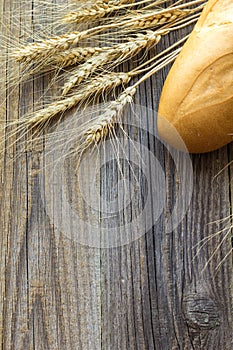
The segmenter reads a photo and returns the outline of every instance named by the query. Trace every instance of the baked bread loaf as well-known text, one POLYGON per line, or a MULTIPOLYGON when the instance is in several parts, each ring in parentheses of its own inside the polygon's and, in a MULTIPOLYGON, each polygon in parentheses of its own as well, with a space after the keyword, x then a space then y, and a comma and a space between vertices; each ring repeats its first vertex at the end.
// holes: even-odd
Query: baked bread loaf
POLYGON ((193 31, 171 69, 165 82, 160 101, 158 115, 158 131, 162 138, 173 146, 184 151, 184 146, 180 140, 179 135, 190 153, 199 153, 208 152, 219 148, 233 141, 233 0, 209 0, 202 13, 193 31))

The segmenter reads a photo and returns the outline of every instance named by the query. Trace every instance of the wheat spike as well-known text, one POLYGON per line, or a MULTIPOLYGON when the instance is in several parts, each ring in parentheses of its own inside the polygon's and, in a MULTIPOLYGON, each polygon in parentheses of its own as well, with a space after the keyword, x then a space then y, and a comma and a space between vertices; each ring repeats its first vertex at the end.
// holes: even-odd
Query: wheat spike
POLYGON ((79 48, 74 48, 56 53, 54 56, 48 58, 47 60, 45 57, 43 61, 39 61, 35 63, 31 62, 27 63, 27 61, 23 62, 24 75, 27 77, 26 72, 29 72, 30 75, 36 74, 40 72, 43 73, 50 71, 54 69, 62 69, 69 66, 73 66, 82 63, 90 58, 95 55, 99 54, 105 50, 109 50, 109 47, 77 47, 79 48))
POLYGON ((82 152, 94 144, 98 144, 102 140, 109 134, 110 130, 114 128, 114 124, 120 121, 124 107, 129 103, 132 103, 135 94, 137 90, 134 86, 128 88, 121 93, 117 100, 111 102, 109 107, 107 111, 101 115, 96 119, 91 127, 85 131, 81 137, 84 140, 82 144, 81 142, 82 152))
POLYGON ((75 65, 84 61, 95 55, 99 54, 109 49, 109 47, 80 47, 76 48, 72 48, 68 50, 59 52, 57 54, 50 58, 50 60, 45 64, 63 68, 69 66, 75 65))
POLYGON ((88 35, 90 31, 88 30, 86 31, 78 32, 74 32, 66 34, 60 36, 56 36, 39 42, 31 43, 27 45, 24 45, 18 48, 13 50, 12 54, 11 54, 14 59, 19 62, 26 62, 28 65, 32 61, 39 61, 45 59, 47 59, 52 56, 57 54, 60 50, 67 50, 78 46, 80 40, 84 39, 88 35))
POLYGON ((126 0, 115 0, 117 1, 111 0, 113 1, 98 1, 93 4, 89 5, 91 6, 81 8, 80 10, 71 12, 66 15, 63 20, 68 23, 76 23, 88 21, 92 21, 97 20, 122 8, 126 4, 136 3, 135 2, 135 0, 128 1, 126 0))
POLYGON ((78 47, 80 48, 75 48, 61 52, 60 52, 55 56, 51 59, 51 63, 60 66, 64 67, 76 64, 86 60, 94 55, 98 54, 102 52, 108 48, 106 47, 78 47))
POLYGON ((132 17, 134 18, 133 22, 131 19, 125 22, 124 26, 136 29, 142 28, 145 29, 150 28, 172 22, 177 20, 188 15, 194 11, 189 9, 185 10, 174 10, 170 9, 166 12, 162 12, 162 13, 155 11, 149 11, 149 13, 148 14, 138 13, 135 11, 132 17))
POLYGON ((118 86, 128 84, 133 74, 120 72, 118 73, 110 73, 93 79, 88 83, 81 87, 74 95, 60 100, 50 104, 47 108, 42 109, 37 112, 31 117, 26 118, 25 121, 26 124, 35 125, 46 122, 46 121, 60 113, 63 113, 68 110, 75 106, 79 103, 87 100, 90 96, 99 95, 104 92, 108 92, 112 90, 118 86))
POLYGON ((89 76, 97 69, 113 61, 116 66, 118 59, 119 63, 120 63, 127 59, 132 57, 140 52, 144 48, 149 48, 153 45, 158 43, 162 36, 152 31, 149 31, 145 34, 136 34, 136 36, 125 43, 119 44, 108 50, 104 51, 101 53, 93 56, 82 65, 79 68, 69 79, 65 85, 64 84, 63 95, 65 95, 76 85, 80 83, 89 76))

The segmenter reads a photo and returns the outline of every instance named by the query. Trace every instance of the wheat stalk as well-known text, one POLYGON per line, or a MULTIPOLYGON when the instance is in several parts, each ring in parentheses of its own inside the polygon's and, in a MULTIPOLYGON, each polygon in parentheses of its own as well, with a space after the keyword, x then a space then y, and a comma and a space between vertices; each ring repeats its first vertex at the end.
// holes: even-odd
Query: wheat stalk
POLYGON ((78 47, 79 41, 85 38, 90 34, 90 29, 85 31, 68 33, 63 35, 57 36, 38 42, 31 43, 27 45, 24 45, 16 49, 14 49, 11 55, 16 61, 21 62, 26 62, 28 65, 32 61, 47 59, 55 55, 63 50, 67 50, 71 48, 78 47))
POLYGON ((101 53, 106 50, 110 49, 110 47, 77 47, 79 48, 74 48, 56 53, 54 56, 46 58, 41 62, 39 61, 35 63, 25 61, 22 68, 23 70, 24 79, 28 77, 27 72, 31 77, 31 75, 39 73, 39 72, 44 73, 56 69, 62 69, 69 66, 73 66, 82 63, 87 60, 93 56, 101 53))
MULTIPOLYGON (((64 22, 69 23, 77 23, 82 22, 99 20, 108 15, 120 10, 124 10, 123 14, 128 12, 131 16, 142 12, 142 10, 134 11, 130 8, 140 5, 144 5, 149 2, 150 3, 148 6, 144 6, 144 9, 151 8, 155 8, 162 3, 164 3, 168 0, 157 0, 152 2, 151 0, 145 0, 137 1, 133 0, 129 1, 125 0, 112 0, 108 1, 98 1, 88 7, 84 7, 79 10, 73 11, 68 13, 63 19, 64 22)), ((116 13, 113 15, 116 16, 116 13)))
POLYGON ((158 9, 159 8, 151 9, 149 5, 141 9, 133 10, 130 11, 125 15, 117 17, 115 15, 113 19, 105 28, 117 28, 122 27, 120 28, 126 27, 138 29, 143 27, 144 29, 170 22, 186 16, 192 13, 198 12, 203 9, 206 0, 196 0, 189 3, 171 7, 158 9), (192 8, 188 8, 188 6, 194 5, 199 3, 203 3, 200 6, 192 8))
POLYGON ((20 121, 20 123, 29 124, 34 126, 39 124, 44 123, 53 117, 60 113, 63 113, 77 105, 77 104, 86 100, 90 97, 95 95, 97 96, 104 92, 107 93, 112 90, 118 86, 128 84, 134 74, 129 72, 123 73, 125 72, 115 73, 114 72, 105 75, 97 77, 93 79, 88 83, 81 87, 73 96, 67 97, 58 101, 53 102, 45 108, 38 111, 32 116, 27 117, 23 120, 20 121))
POLYGON ((166 12, 161 12, 163 13, 153 11, 149 11, 147 14, 134 12, 131 16, 133 18, 133 22, 130 17, 127 24, 127 20, 124 25, 125 27, 129 27, 135 29, 141 29, 141 28, 145 29, 150 28, 161 25, 167 23, 175 21, 192 13, 194 10, 189 9, 181 10, 174 10, 170 9, 166 12))
POLYGON ((49 64, 55 65, 59 67, 64 67, 74 65, 76 64, 84 61, 95 55, 99 54, 109 49, 109 47, 79 47, 77 48, 72 48, 69 50, 64 51, 58 53, 51 58, 49 64))
POLYGON ((102 67, 107 64, 110 64, 110 62, 114 62, 115 67, 117 62, 121 63, 125 60, 134 56, 140 52, 144 48, 149 49, 153 44, 157 44, 161 38, 162 31, 158 34, 152 31, 149 31, 145 34, 137 34, 134 38, 132 37, 128 42, 116 45, 112 48, 101 53, 93 56, 82 65, 78 67, 80 68, 72 75, 64 86, 63 95, 65 95, 76 85, 81 83, 85 79, 91 75, 96 69, 102 67))
POLYGON ((84 7, 77 11, 73 11, 69 13, 64 17, 63 21, 69 23, 76 23, 88 21, 92 21, 97 20, 107 15, 126 7, 135 3, 135 0, 120 0, 112 1, 114 0, 110 1, 98 1, 93 4, 87 7, 84 7))
POLYGON ((133 101, 133 98, 137 90, 134 86, 128 88, 120 94, 117 100, 111 102, 107 111, 98 117, 98 120, 94 121, 93 126, 88 128, 81 136, 84 140, 82 144, 82 152, 89 147, 94 144, 98 143, 102 140, 108 135, 110 130, 114 128, 115 123, 119 122, 122 112, 125 106, 133 101))

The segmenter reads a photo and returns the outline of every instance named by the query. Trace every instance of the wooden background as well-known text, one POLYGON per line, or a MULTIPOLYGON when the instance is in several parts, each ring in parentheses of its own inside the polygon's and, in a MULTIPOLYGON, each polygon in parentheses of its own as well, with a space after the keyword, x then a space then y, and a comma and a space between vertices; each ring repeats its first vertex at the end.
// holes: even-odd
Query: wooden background
MULTIPOLYGON (((0 209, 0 343, 3 349, 72 350, 76 349, 91 350, 98 349, 167 350, 190 349, 221 350, 232 349, 232 262, 230 233, 216 233, 229 224, 218 220, 231 215, 232 167, 228 167, 215 177, 233 157, 233 149, 231 145, 209 154, 191 156, 193 171, 193 186, 191 203, 177 228, 170 232, 166 229, 166 217, 171 215, 181 185, 168 148, 161 144, 154 136, 155 125, 149 125, 149 133, 137 127, 128 126, 132 142, 126 138, 122 141, 128 145, 126 161, 134 151, 136 142, 143 144, 142 154, 138 156, 138 164, 123 161, 122 174, 111 150, 106 148, 107 155, 102 152, 85 157, 81 178, 86 187, 79 189, 74 158, 57 164, 57 154, 49 156, 50 169, 55 169, 51 174, 45 165, 46 157, 43 147, 35 150, 31 148, 13 160, 17 150, 14 145, 1 154, 0 172, 1 178, 0 209), (166 201, 164 209, 158 220, 152 218, 158 204, 152 195, 155 175, 150 163, 151 157, 157 159, 164 173, 166 201), (149 197, 151 201, 150 212, 145 214, 145 228, 141 222, 137 230, 137 219, 149 197), (66 200, 77 215, 76 221, 70 223, 63 205, 66 200), (114 236, 105 235, 108 230, 121 238, 114 243, 114 236), (146 161, 147 174, 143 174, 142 157, 146 161), (120 211, 108 216, 107 207, 120 211), (148 226, 146 221, 151 213, 153 225, 148 226), (143 157, 144 147, 152 153, 147 157, 143 157), (136 228, 131 232, 126 224, 131 222, 136 228), (126 199, 123 182, 131 196, 126 199), (80 191, 86 191, 84 202, 80 191), (97 174, 94 179, 92 172, 97 169, 97 174), (132 164, 135 168, 131 176, 132 164)), ((2 87, 1 92, 1 120, 13 120, 31 109, 48 82, 49 76, 29 82, 22 88, 17 86, 5 93, 5 87, 12 64, 1 62, 2 87)), ((11 27, 12 38, 26 37, 25 22, 30 27, 32 22, 31 9, 41 2, 30 0, 26 1, 0 0, 1 31, 6 35, 11 27)), ((163 82, 168 71, 168 67, 140 86, 135 102, 156 111, 163 82)), ((183 195, 189 190, 191 178, 187 178, 187 162, 179 155, 186 186, 183 195)), ((174 41, 182 33, 175 33, 163 41, 159 49, 174 41)), ((49 6, 46 11, 48 16, 54 14, 49 6)), ((5 131, 1 131, 1 140, 5 140, 5 131)), ((143 118, 150 121, 147 111, 143 118)))

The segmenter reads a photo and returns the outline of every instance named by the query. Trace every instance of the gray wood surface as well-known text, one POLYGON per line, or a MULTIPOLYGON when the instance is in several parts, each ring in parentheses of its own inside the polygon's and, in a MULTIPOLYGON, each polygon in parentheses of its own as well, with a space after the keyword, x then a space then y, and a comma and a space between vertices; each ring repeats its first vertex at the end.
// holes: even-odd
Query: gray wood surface
MULTIPOLYGON (((105 146, 85 156, 78 172, 76 156, 63 158, 64 150, 56 151, 55 146, 46 148, 46 142, 35 150, 33 145, 24 152, 14 144, 14 138, 5 142, 6 150, 1 154, 0 169, 0 343, 3 350, 35 349, 40 350, 116 350, 120 349, 145 350, 228 350, 232 349, 232 259, 230 234, 226 229, 228 222, 219 220, 231 215, 233 167, 228 167, 216 176, 233 157, 232 144, 209 154, 186 156, 178 152, 174 152, 160 142, 156 134, 156 112, 162 85, 168 71, 168 67, 141 85, 132 108, 138 113, 136 117, 130 108, 124 117, 125 129, 130 134, 130 139, 119 131, 120 141, 106 142, 105 146), (190 204, 185 203, 191 193, 190 204), (116 153, 122 155, 117 160, 116 153), (182 208, 187 211, 181 215, 182 208)), ((9 80, 10 60, 6 65, 2 58, 1 69, 1 120, 14 120, 31 109, 46 88, 50 75, 9 89, 7 95, 4 87, 9 80)), ((7 34, 11 25, 12 40, 28 35, 24 26, 32 26, 31 9, 41 2, 30 0, 26 1, 0 0, 1 32, 7 34)), ((172 42, 182 33, 176 33, 165 39, 159 46, 158 51, 172 42)), ((49 6, 45 13, 52 18, 53 10, 49 6)), ((59 89, 55 87, 48 94, 57 94, 59 89)), ((5 131, 1 129, 1 140, 5 140, 5 131)))

